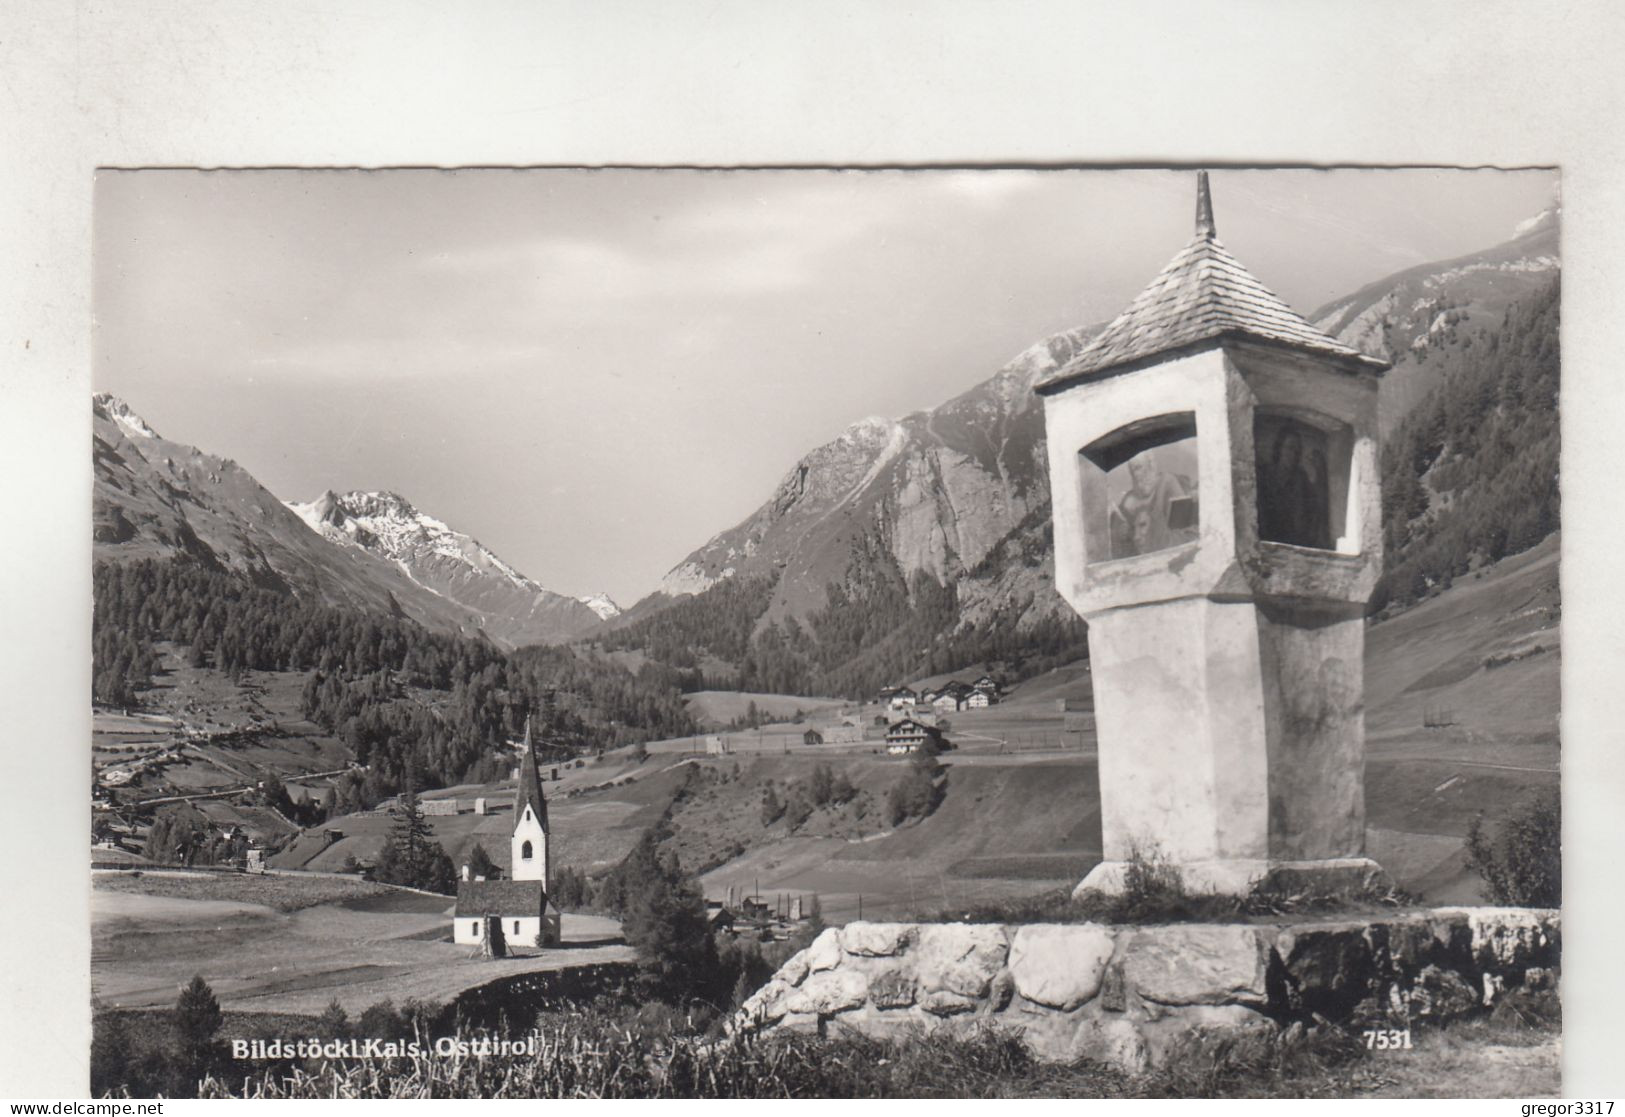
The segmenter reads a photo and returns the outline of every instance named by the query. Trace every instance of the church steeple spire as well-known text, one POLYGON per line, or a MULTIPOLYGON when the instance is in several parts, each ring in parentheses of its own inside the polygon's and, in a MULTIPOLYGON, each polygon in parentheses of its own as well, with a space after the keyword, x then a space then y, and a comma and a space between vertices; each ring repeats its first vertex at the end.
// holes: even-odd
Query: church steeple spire
POLYGON ((1197 171, 1197 198, 1195 232, 1197 236, 1211 239, 1217 236, 1207 171, 1197 171))
POLYGON ((539 880, 550 886, 549 828, 546 803, 541 787, 538 762, 529 718, 527 717, 523 754, 514 804, 514 831, 512 839, 512 880, 539 880))

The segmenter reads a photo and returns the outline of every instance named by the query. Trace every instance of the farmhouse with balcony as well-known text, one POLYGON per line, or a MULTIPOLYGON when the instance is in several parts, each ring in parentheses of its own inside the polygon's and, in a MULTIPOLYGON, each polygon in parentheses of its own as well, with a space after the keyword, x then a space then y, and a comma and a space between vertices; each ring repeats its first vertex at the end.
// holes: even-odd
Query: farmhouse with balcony
POLYGON ((888 727, 885 738, 888 755, 904 755, 915 752, 928 738, 940 742, 942 736, 936 727, 927 725, 913 718, 905 718, 888 727))
POLYGON ((911 709, 918 702, 920 695, 912 689, 907 687, 896 687, 882 691, 882 699, 889 708, 895 710, 911 709))

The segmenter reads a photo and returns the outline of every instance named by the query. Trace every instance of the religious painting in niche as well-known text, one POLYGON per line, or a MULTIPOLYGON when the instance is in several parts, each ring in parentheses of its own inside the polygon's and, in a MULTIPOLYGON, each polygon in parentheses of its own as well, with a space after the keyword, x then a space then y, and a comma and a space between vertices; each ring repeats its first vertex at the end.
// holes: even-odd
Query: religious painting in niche
POLYGON ((1111 559, 1149 553, 1197 540, 1199 532, 1196 435, 1162 443, 1136 453, 1106 473, 1110 555, 1111 559))
POLYGON ((1281 416, 1258 415, 1255 421, 1258 533, 1261 540, 1329 550, 1334 546, 1331 520, 1328 439, 1325 431, 1298 420, 1281 416))

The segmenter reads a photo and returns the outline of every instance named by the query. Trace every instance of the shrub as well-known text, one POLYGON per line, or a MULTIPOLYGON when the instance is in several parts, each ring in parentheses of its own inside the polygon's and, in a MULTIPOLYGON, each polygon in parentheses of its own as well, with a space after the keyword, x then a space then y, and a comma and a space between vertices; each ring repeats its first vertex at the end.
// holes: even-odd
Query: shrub
POLYGON ((1527 906, 1556 907, 1561 906, 1561 812, 1556 790, 1545 792, 1526 802, 1519 811, 1507 819, 1493 837, 1486 831, 1482 814, 1473 820, 1467 836, 1468 865, 1484 879, 1490 900, 1496 903, 1527 906))
POLYGON ((913 765, 909 771, 889 790, 886 802, 887 818, 890 825, 896 826, 911 818, 922 818, 930 814, 940 802, 944 792, 927 768, 913 765))

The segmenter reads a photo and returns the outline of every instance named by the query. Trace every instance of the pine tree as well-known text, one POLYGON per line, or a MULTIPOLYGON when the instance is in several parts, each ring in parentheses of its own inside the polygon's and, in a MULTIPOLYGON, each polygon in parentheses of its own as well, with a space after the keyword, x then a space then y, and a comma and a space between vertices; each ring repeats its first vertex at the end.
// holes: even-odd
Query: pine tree
POLYGON ((179 996, 172 1017, 179 1057, 180 1070, 186 1081, 194 1085, 217 1061, 216 1036, 224 1020, 218 1002, 209 985, 200 975, 195 975, 179 996))
POLYGON ((316 1034, 319 1038, 330 1039, 344 1038, 350 1034, 350 1025, 347 1013, 335 997, 317 1019, 315 1027, 316 1034))
POLYGON ((468 856, 467 864, 472 876, 491 880, 499 878, 500 871, 482 845, 476 841, 468 856))

